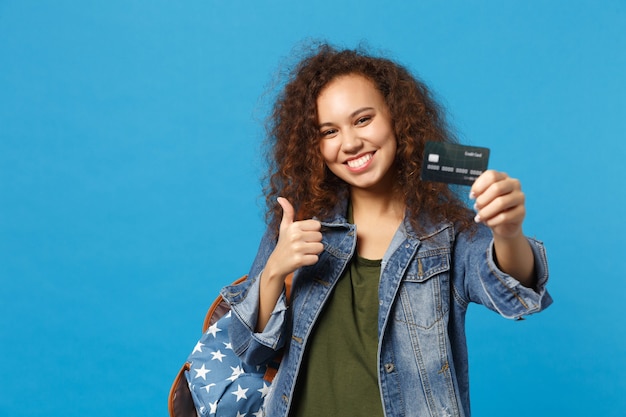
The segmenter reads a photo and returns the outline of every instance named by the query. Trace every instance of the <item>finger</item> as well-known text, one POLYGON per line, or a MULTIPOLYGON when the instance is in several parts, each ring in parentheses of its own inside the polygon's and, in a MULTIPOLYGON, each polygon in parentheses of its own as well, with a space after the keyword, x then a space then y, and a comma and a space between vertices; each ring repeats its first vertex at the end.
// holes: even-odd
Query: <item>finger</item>
POLYGON ((525 210, 524 206, 518 206, 511 207, 511 209, 504 211, 498 213, 494 216, 484 220, 485 224, 490 227, 494 227, 506 225, 517 225, 522 223, 525 216, 525 210))
POLYGON ((315 231, 309 231, 303 230, 299 227, 301 223, 297 222, 284 229, 282 235, 281 235, 286 242, 290 242, 294 244, 299 243, 318 243, 322 241, 322 236, 321 232, 315 231))
POLYGON ((320 232, 314 231, 302 231, 302 239, 304 242, 317 243, 321 242, 322 240, 322 235, 320 232))
POLYGON ((281 221, 280 228, 282 229, 288 226, 294 222, 295 214, 295 210, 291 204, 286 198, 282 197, 277 197, 277 201, 283 210, 283 215, 281 221))
MULTIPOLYGON (((299 222, 298 221, 301 230, 304 231, 308 231, 317 232, 321 231, 321 223, 317 220, 310 219, 308 220, 303 220, 299 222)), ((319 233, 320 237, 321 240, 321 233, 319 233)))
POLYGON ((525 208, 522 206, 517 206, 509 210, 500 213, 494 217, 483 222, 485 224, 492 230, 493 234, 506 238, 514 237, 522 233, 522 225, 525 214, 525 208))
POLYGON ((308 254, 300 257, 298 260, 299 265, 304 266, 308 266, 313 265, 317 263, 320 257, 316 254, 308 254))
POLYGON ((519 192, 515 192, 500 196, 494 199, 484 206, 477 208, 477 217, 485 222, 502 214, 518 208, 519 207, 524 208, 525 196, 521 191, 519 192))
POLYGON ((481 195, 476 198, 475 209, 479 210, 485 207, 492 205, 498 206, 498 204, 503 205, 510 200, 513 201, 517 201, 521 199, 522 204, 524 196, 522 191, 520 182, 516 179, 508 178, 491 184, 481 195))
POLYGON ((507 173, 500 172, 493 170, 487 170, 480 175, 474 182, 470 190, 470 198, 475 199, 484 193, 491 185, 508 177, 507 173))
POLYGON ((300 256, 313 255, 317 255, 321 253, 324 249, 324 245, 320 242, 300 242, 293 245, 294 254, 299 254, 300 256))

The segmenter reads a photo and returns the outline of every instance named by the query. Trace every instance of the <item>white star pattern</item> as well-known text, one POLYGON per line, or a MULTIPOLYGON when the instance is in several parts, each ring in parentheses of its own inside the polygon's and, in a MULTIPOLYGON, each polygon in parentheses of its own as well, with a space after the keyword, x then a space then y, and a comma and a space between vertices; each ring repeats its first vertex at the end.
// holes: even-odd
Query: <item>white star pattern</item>
POLYGON ((206 379, 206 374, 210 372, 210 370, 206 369, 205 364, 202 364, 201 368, 198 368, 194 369, 196 372, 196 378, 202 377, 205 381, 206 379))
POLYGON ((238 377, 244 373, 246 373, 240 368, 242 367, 239 366, 235 367, 231 367, 231 368, 233 371, 231 377, 227 378, 227 380, 233 381, 237 379, 238 377))
POLYGON ((263 388, 262 388, 258 390, 261 394, 261 398, 265 398, 269 392, 270 388, 270 385, 269 385, 264 382, 263 383, 263 388))
POLYGON ((266 366, 253 367, 244 369, 244 365, 234 352, 233 347, 229 340, 228 329, 232 320, 230 312, 208 328, 196 344, 188 358, 189 371, 185 373, 190 390, 194 395, 194 401, 199 414, 208 417, 217 417, 223 414, 233 417, 264 417, 265 413, 262 406, 263 402, 272 390, 270 384, 262 379, 266 366))
POLYGON ((209 409, 209 414, 216 414, 217 410, 217 405, 219 401, 219 400, 214 401, 216 402, 210 403, 209 402, 210 411, 209 409))
POLYGON ((249 389, 248 388, 244 389, 242 389, 241 385, 238 384, 238 387, 236 391, 230 393, 236 396, 236 402, 237 402, 242 399, 247 399, 246 393, 249 389))
POLYGON ((207 329, 207 334, 211 334, 214 337, 216 337, 217 333, 223 331, 216 325, 220 322, 219 321, 210 326, 208 330, 207 329))
POLYGON ((224 357, 226 357, 226 355, 222 354, 220 350, 216 350, 218 351, 211 352, 212 358, 212 360, 218 360, 221 362, 224 357))
POLYGON ((202 347, 205 345, 203 344, 204 343, 198 342, 194 348, 192 352, 192 355, 198 352, 202 353, 202 347))

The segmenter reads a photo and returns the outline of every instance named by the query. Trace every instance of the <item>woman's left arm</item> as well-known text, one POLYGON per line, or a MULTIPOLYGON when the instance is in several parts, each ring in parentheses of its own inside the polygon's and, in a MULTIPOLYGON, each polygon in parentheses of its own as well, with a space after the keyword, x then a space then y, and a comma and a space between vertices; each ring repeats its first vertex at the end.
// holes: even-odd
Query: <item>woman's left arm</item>
POLYGON ((530 244, 524 235, 522 229, 522 225, 525 215, 525 197, 519 180, 509 177, 506 173, 489 170, 483 173, 472 185, 469 198, 475 199, 474 209, 478 212, 474 221, 483 223, 489 227, 493 233, 495 260, 500 269, 516 279, 525 287, 532 288, 536 285, 536 280, 534 256, 530 244))

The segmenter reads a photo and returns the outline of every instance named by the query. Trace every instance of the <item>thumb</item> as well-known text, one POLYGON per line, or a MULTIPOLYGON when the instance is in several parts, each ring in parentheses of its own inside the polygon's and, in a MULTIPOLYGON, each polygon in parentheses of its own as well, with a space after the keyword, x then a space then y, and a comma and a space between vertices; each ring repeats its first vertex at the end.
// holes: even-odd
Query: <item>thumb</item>
POLYGON ((294 208, 291 204, 286 198, 282 197, 277 197, 277 201, 283 210, 283 214, 280 227, 282 228, 291 224, 294 222, 295 212, 294 208))

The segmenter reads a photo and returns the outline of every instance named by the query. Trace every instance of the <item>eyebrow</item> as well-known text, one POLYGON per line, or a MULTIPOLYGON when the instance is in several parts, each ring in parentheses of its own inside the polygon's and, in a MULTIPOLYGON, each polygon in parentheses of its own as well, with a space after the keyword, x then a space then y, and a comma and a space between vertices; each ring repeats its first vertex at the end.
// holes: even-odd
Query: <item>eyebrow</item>
MULTIPOLYGON (((374 108, 372 107, 362 107, 352 112, 349 117, 351 118, 355 117, 359 114, 363 112, 368 111, 374 110, 374 108)), ((327 122, 319 125, 320 128, 325 126, 329 126, 334 124, 333 123, 327 122)))

